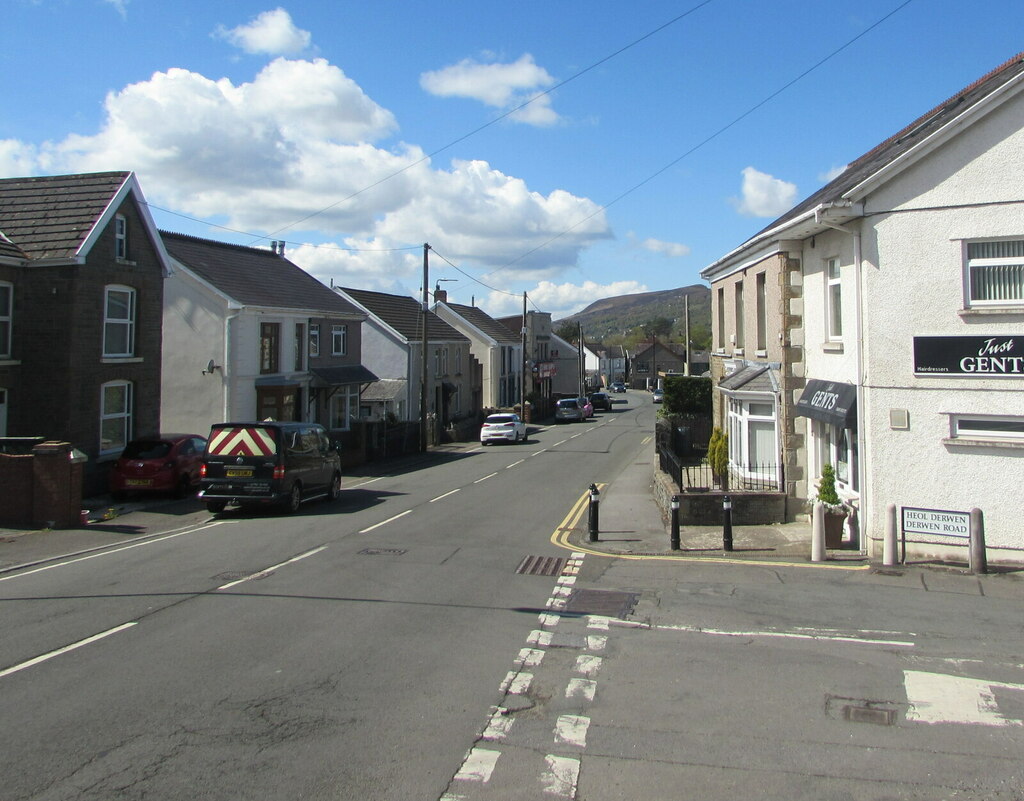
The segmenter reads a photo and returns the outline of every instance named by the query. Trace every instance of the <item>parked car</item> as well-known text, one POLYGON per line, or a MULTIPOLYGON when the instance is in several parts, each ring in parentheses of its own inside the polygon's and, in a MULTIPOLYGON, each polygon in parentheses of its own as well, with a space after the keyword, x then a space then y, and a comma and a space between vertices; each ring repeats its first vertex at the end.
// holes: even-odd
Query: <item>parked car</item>
POLYGON ((555 423, 584 421, 583 406, 578 398, 564 398, 557 401, 555 407, 555 423))
POLYGON ((317 424, 305 422, 249 422, 245 423, 219 423, 212 427, 203 460, 199 495, 211 513, 220 513, 231 501, 243 505, 281 504, 289 512, 297 511, 302 502, 321 496, 333 501, 340 493, 341 477, 339 448, 331 443, 324 428, 317 424))
POLYGON ((501 441, 517 443, 526 440, 527 434, 526 424, 522 421, 518 414, 510 413, 501 413, 488 416, 480 429, 480 440, 482 445, 501 441))
POLYGON ((579 400, 584 419, 588 419, 594 416, 594 408, 593 406, 587 397, 581 397, 579 400))
POLYGON ((652 393, 652 399, 654 403, 663 403, 664 393, 662 389, 655 389, 652 393))
POLYGON ((600 391, 592 393, 589 397, 589 400, 592 406, 595 410, 600 409, 606 411, 611 410, 611 397, 605 392, 600 391))
POLYGON ((122 500, 133 492, 170 492, 180 499, 195 491, 199 484, 203 453, 206 445, 206 438, 195 434, 161 434, 156 436, 138 438, 129 442, 113 466, 109 477, 109 490, 114 500, 122 500))
POLYGON ((611 386, 611 391, 615 393, 622 393, 626 392, 626 385, 622 382, 614 382, 611 386))

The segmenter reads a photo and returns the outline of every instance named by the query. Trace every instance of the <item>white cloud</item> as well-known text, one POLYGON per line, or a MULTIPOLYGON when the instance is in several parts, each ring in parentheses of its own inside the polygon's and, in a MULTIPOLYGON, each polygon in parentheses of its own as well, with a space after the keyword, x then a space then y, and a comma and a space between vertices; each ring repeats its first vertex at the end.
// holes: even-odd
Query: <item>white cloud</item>
POLYGON ((525 54, 513 63, 483 63, 470 59, 465 59, 457 64, 421 74, 420 86, 429 93, 442 97, 457 97, 474 99, 494 108, 509 110, 532 100, 529 104, 515 111, 509 118, 528 124, 542 126, 555 124, 561 118, 551 107, 551 97, 541 91, 555 83, 555 79, 543 68, 537 65, 530 54, 525 54))
POLYGON ((130 0, 103 0, 113 7, 123 19, 127 17, 127 6, 130 0))
POLYGON ((796 185, 761 172, 752 167, 748 167, 743 170, 742 198, 733 200, 734 206, 741 215, 753 217, 775 217, 781 215, 795 204, 797 193, 796 185))
POLYGON ((594 202, 559 189, 543 194, 483 161, 458 161, 436 168, 416 145, 401 143, 386 148, 376 143, 397 129, 395 117, 368 97, 343 71, 323 60, 278 59, 265 66, 250 82, 237 84, 175 67, 109 94, 104 103, 105 119, 99 132, 36 144, 12 140, 0 141, 0 173, 11 175, 131 169, 138 174, 148 200, 159 206, 292 243, 332 241, 349 251, 288 245, 288 256, 324 281, 391 290, 402 283, 417 287, 421 253, 398 248, 428 242, 442 255, 467 270, 489 270, 491 285, 555 279, 562 271, 577 266, 581 249, 610 235, 604 211, 594 202))
POLYGON ((311 33, 295 26, 289 13, 281 7, 273 10, 262 12, 249 23, 230 29, 220 25, 214 34, 250 54, 293 55, 301 52, 310 46, 311 33))
POLYGON ((680 243, 668 242, 652 238, 647 238, 638 244, 641 248, 673 258, 683 257, 689 255, 692 250, 687 246, 680 243))
POLYGON ((829 183, 847 170, 848 165, 843 165, 841 166, 834 166, 826 172, 818 174, 819 180, 824 184, 829 183))

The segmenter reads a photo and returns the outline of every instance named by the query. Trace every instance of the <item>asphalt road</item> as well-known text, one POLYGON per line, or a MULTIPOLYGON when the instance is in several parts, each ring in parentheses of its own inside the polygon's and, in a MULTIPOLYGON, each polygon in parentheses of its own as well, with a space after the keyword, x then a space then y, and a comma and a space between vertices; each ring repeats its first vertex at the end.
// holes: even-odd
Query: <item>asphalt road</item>
POLYGON ((629 393, 627 402, 590 422, 536 430, 525 445, 477 447, 350 483, 337 504, 310 504, 294 517, 231 513, 213 519, 193 503, 153 511, 147 525, 164 513, 166 534, 0 576, 0 800, 111 799, 425 799, 432 801, 771 799, 790 801, 1021 801, 1024 797, 1024 582, 1016 573, 981 576, 925 567, 880 568, 609 557, 579 538, 586 488, 650 464, 654 409, 645 393, 629 393), (526 556, 561 557, 554 575, 524 575, 515 571, 526 556), (557 547, 575 524, 576 552, 557 547))
POLYGON ((480 448, 437 464, 351 484, 337 503, 308 504, 296 517, 230 512, 215 519, 200 510, 177 519, 174 532, 120 548, 0 577, 0 767, 2 799, 383 799, 438 798, 446 791, 489 711, 502 698, 500 683, 519 644, 528 637, 556 579, 515 573, 524 556, 563 555, 549 537, 591 482, 604 480, 633 456, 653 427, 653 409, 638 399, 585 423, 534 431, 526 444, 480 448))

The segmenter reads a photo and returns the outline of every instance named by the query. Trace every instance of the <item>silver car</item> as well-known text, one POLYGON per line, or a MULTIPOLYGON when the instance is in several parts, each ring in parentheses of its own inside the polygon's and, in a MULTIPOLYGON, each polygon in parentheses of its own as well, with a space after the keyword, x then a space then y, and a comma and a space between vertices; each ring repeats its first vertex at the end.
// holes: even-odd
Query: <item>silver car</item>
POLYGON ((481 427, 480 436, 481 445, 485 445, 491 442, 502 441, 516 443, 526 440, 527 434, 526 425, 516 413, 500 413, 488 416, 481 427))
POLYGON ((582 422, 584 419, 584 413, 583 406, 579 398, 564 398, 556 402, 555 411, 555 422, 582 422))

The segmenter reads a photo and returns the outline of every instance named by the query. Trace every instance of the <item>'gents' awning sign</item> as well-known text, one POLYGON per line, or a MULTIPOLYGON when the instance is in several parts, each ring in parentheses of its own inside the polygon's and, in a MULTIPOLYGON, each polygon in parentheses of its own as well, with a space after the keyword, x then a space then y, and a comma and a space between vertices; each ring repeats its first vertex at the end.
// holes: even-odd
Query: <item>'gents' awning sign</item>
POLYGON ((919 375, 936 376, 1024 377, 1024 336, 992 335, 970 336, 914 336, 914 372, 919 375))
POLYGON ((851 384, 809 379, 796 406, 796 414, 825 422, 841 428, 856 429, 856 387, 851 384))

